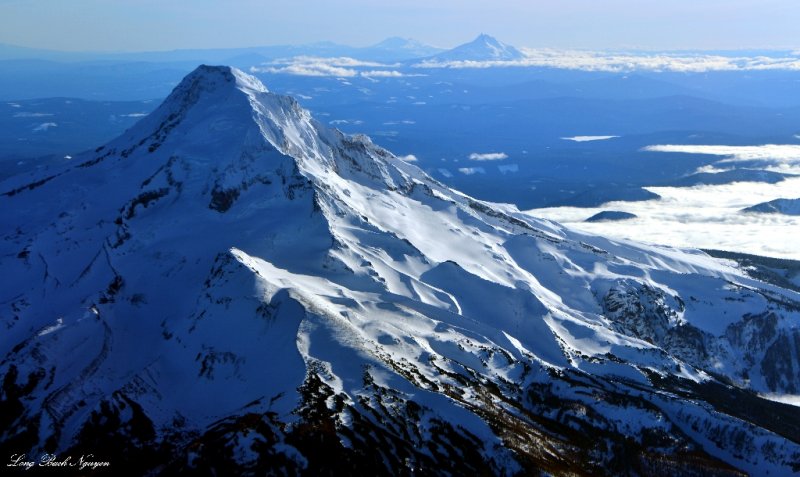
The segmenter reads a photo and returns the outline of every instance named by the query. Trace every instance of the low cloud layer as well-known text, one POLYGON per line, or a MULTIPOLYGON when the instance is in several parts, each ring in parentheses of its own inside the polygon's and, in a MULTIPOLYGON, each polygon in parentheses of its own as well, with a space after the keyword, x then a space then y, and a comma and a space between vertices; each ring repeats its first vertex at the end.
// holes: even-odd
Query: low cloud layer
MULTIPOLYGON (((707 186, 683 187, 647 187, 662 199, 638 202, 611 202, 595 208, 558 207, 528 211, 531 215, 555 220, 575 229, 612 238, 633 240, 680 247, 718 249, 800 260, 800 242, 796 238, 800 225, 800 217, 775 214, 742 213, 740 209, 779 198, 794 198, 800 195, 800 178, 790 178, 776 184, 745 182, 707 186), (636 214, 637 218, 615 222, 585 223, 586 219, 606 209, 636 214)), ((762 149, 735 148, 739 157, 750 156, 764 157, 762 149)), ((710 153, 708 149, 701 149, 702 153, 710 153)), ((717 149, 721 156, 724 149, 717 149)))
POLYGON ((453 175, 448 169, 444 168, 439 168, 438 171, 442 176, 449 178, 453 177, 453 175))
POLYGON ((423 76, 418 74, 411 75, 395 70, 370 70, 360 72, 361 76, 369 78, 396 78, 412 76, 423 76))
POLYGON ((28 118, 47 117, 54 116, 54 114, 52 113, 29 112, 18 112, 13 115, 13 117, 18 118, 28 118))
POLYGON ((459 168, 458 171, 463 174, 465 175, 484 174, 486 173, 484 168, 482 167, 465 167, 463 168, 459 168))
POLYGON ((746 165, 776 172, 800 174, 800 145, 791 145, 769 144, 770 145, 746 146, 702 145, 655 145, 644 148, 645 151, 712 155, 723 157, 715 164, 720 165, 746 165))
POLYGON ((487 61, 456 61, 442 62, 434 60, 426 60, 413 65, 418 68, 450 68, 455 69, 468 68, 517 67, 541 67, 593 71, 622 72, 642 70, 653 71, 692 72, 725 71, 800 70, 800 56, 790 55, 777 57, 763 56, 728 56, 704 54, 693 54, 630 52, 620 53, 574 50, 534 49, 521 49, 526 57, 518 60, 506 61, 491 60, 487 61))
POLYGON ((360 60, 348 57, 334 57, 330 58, 310 56, 300 56, 286 59, 281 59, 256 67, 251 67, 251 72, 258 73, 286 74, 300 76, 349 78, 358 76, 371 79, 378 78, 397 78, 411 76, 423 76, 417 73, 412 74, 400 72, 395 69, 382 69, 397 67, 399 64, 387 64, 360 60))
POLYGON ((620 137, 618 136, 609 135, 603 136, 590 136, 581 136, 563 137, 560 139, 576 142, 588 142, 606 140, 620 137))
POLYGON ((329 124, 336 126, 337 125, 349 125, 347 124, 355 125, 359 125, 364 124, 362 120, 340 119, 337 119, 329 121, 329 124))
POLYGON ((47 122, 39 125, 33 128, 34 133, 35 132, 46 131, 50 129, 58 126, 58 124, 54 122, 47 122))
MULTIPOLYGON (((800 242, 795 238, 800 227, 800 217, 777 214, 743 213, 741 209, 780 198, 795 198, 800 196, 800 176, 772 184, 753 182, 742 182, 719 185, 684 187, 652 187, 646 188, 659 195, 661 199, 638 202, 611 202, 597 208, 561 207, 528 211, 533 215, 555 220, 576 229, 615 238, 649 242, 681 247, 721 249, 783 258, 800 259, 800 242), (637 218, 619 222, 585 223, 586 218, 605 210, 615 210, 635 214, 637 218)), ((721 157, 716 163, 704 167, 698 171, 714 173, 741 167, 800 173, 800 145, 729 146, 719 145, 656 145, 647 147, 646 151, 711 155, 721 157)))
POLYGON ((503 160, 508 158, 508 155, 502 152, 497 152, 493 153, 473 153, 469 155, 469 159, 473 161, 488 161, 503 160))

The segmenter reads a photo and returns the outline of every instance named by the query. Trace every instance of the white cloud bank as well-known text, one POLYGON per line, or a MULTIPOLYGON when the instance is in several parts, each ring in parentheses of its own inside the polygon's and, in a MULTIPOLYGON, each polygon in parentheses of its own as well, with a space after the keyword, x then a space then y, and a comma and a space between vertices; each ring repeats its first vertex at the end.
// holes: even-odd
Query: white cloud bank
POLYGON ((797 232, 800 228, 800 217, 775 214, 748 214, 739 212, 742 208, 783 197, 795 197, 800 189, 800 179, 790 179, 776 184, 750 183, 736 183, 723 185, 674 188, 653 187, 647 189, 663 197, 657 200, 638 202, 612 202, 598 208, 586 208, 564 207, 530 210, 529 214, 560 222, 572 228, 613 238, 626 239, 683 247, 719 249, 800 260, 800 243, 797 239, 797 232), (619 222, 585 223, 585 219, 604 210, 616 210, 635 214, 637 218, 619 222))
POLYGON ((581 136, 563 137, 560 139, 576 142, 588 142, 606 140, 616 138, 620 136, 608 135, 606 136, 581 136))
POLYGON ((33 132, 45 131, 58 126, 58 124, 54 122, 47 122, 39 125, 33 128, 33 132))
POLYGON ((423 76, 418 74, 412 75, 406 74, 399 71, 393 70, 370 70, 360 72, 361 76, 369 78, 396 78, 412 76, 423 76))
POLYGON ((344 68, 322 63, 317 64, 295 64, 279 67, 271 67, 251 68, 251 72, 286 74, 300 76, 325 77, 355 77, 358 73, 355 69, 344 68))
POLYGON ((334 125, 345 125, 350 124, 355 125, 359 125, 363 124, 364 121, 360 120, 342 119, 337 119, 329 121, 329 124, 334 125))
POLYGON ((677 153, 700 154, 724 156, 715 164, 757 163, 760 168, 776 172, 800 174, 800 145, 766 144, 768 145, 746 146, 702 145, 656 145, 645 147, 644 151, 677 153))
POLYGON ((442 176, 449 178, 453 177, 453 175, 448 169, 444 168, 439 168, 438 171, 442 176))
POLYGON ((488 161, 503 160, 508 158, 508 155, 502 152, 495 153, 473 153, 468 156, 470 160, 475 161, 488 161))
MULTIPOLYGON (((532 215, 557 221, 578 230, 620 239, 628 239, 682 247, 719 249, 800 260, 800 242, 797 237, 800 226, 800 217, 778 214, 741 213, 741 209, 780 198, 796 198, 800 189, 800 177, 789 178, 775 184, 751 182, 738 182, 720 185, 705 185, 690 187, 648 187, 647 189, 659 195, 660 199, 638 202, 611 202, 595 208, 557 207, 527 211, 532 215), (637 218, 620 222, 585 223, 585 219, 603 210, 615 210, 635 214, 637 218)), ((733 146, 659 145, 646 148, 651 151, 720 155, 719 164, 735 165, 745 163, 750 168, 754 160, 760 169, 800 173, 800 145, 733 146)), ((702 169, 706 172, 720 172, 713 165, 702 169)))
POLYGON ((454 68, 529 67, 541 67, 593 71, 620 72, 641 70, 656 71, 695 72, 722 71, 800 70, 800 58, 796 56, 771 57, 767 56, 728 56, 704 54, 654 53, 640 52, 632 53, 628 52, 620 53, 576 50, 530 49, 521 48, 526 58, 508 61, 491 60, 487 61, 456 61, 442 62, 434 60, 426 60, 412 66, 419 68, 454 68))
POLYGON ((13 117, 18 118, 28 118, 47 117, 54 116, 54 114, 52 113, 29 112, 18 112, 13 115, 13 117))
POLYGON ((386 64, 368 61, 364 61, 348 57, 333 57, 300 56, 286 59, 281 59, 250 69, 254 73, 262 73, 285 74, 300 76, 349 78, 358 76, 371 79, 378 78, 396 78, 412 76, 425 76, 420 74, 408 74, 396 70, 380 69, 362 69, 366 68, 390 68, 400 66, 396 64, 386 64))
POLYGON ((459 168, 458 171, 465 175, 484 174, 485 174, 485 169, 482 167, 467 167, 463 168, 459 168))

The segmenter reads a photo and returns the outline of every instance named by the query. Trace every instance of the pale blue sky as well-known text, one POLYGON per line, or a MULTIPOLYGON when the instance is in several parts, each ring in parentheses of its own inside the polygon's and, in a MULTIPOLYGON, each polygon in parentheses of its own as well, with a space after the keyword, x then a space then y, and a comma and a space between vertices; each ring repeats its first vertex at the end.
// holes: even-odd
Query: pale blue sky
POLYGON ((629 48, 681 49, 800 48, 800 1, 796 0, 467 0, 106 0, 0 0, 0 42, 32 47, 71 50, 158 50, 184 48, 231 47, 312 42, 326 40, 359 46, 375 43, 389 36, 412 37, 436 46, 449 47, 469 40, 483 31, 511 44, 533 47, 629 48))

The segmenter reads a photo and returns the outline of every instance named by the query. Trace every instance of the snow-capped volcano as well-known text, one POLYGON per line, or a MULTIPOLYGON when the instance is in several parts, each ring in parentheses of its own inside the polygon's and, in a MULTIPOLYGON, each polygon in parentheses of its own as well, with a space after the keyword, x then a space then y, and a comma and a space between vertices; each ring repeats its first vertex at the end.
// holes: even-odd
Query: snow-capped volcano
POLYGON ((441 62, 462 61, 506 61, 523 59, 525 55, 513 46, 503 43, 491 36, 486 34, 481 34, 472 41, 458 46, 452 49, 433 56, 429 60, 441 62))
POLYGON ((434 55, 442 51, 442 49, 431 46, 414 39, 398 37, 390 37, 368 48, 369 50, 382 52, 388 55, 392 55, 398 59, 403 59, 416 58, 434 55))
POLYGON ((195 469, 219 473, 476 474, 551 473, 740 475, 741 471, 783 474, 800 469, 800 425, 795 407, 762 399, 756 392, 782 399, 800 393, 800 293, 750 278, 731 262, 721 262, 703 253, 616 242, 567 230, 554 223, 530 218, 510 206, 482 202, 451 190, 362 136, 348 136, 317 122, 291 98, 270 93, 254 78, 232 68, 202 66, 186 77, 157 110, 110 144, 74 158, 69 166, 0 183, 0 281, 2 399, 0 403, 0 448, 7 453, 92 453, 132 472, 170 475, 195 469))

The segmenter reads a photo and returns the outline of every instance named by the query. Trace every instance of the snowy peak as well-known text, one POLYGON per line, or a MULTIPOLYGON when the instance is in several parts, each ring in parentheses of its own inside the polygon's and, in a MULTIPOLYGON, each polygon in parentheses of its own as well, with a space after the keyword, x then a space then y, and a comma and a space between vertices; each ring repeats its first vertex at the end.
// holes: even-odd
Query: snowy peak
POLYGON ((472 41, 456 47, 451 50, 436 55, 431 59, 439 61, 510 61, 524 58, 525 55, 513 46, 503 43, 491 36, 486 34, 481 34, 472 41))
POLYGON ((252 116, 252 105, 259 96, 265 96, 270 94, 265 86, 257 79, 235 68, 224 66, 215 66, 201 65, 184 78, 156 110, 111 144, 120 147, 127 143, 139 141, 148 142, 153 152, 170 137, 180 124, 184 135, 189 133, 185 128, 201 126, 207 127, 206 136, 210 137, 223 130, 228 130, 235 126, 244 126, 252 116), (219 120, 215 123, 205 124, 215 119, 219 120))
POLYGON ((236 162, 261 155, 266 149, 273 149, 298 161, 311 160, 329 162, 327 142, 336 141, 337 133, 320 126, 293 98, 272 93, 256 78, 232 67, 202 65, 186 76, 159 107, 122 136, 109 144, 106 149, 123 150, 126 158, 141 148, 151 153, 163 148, 184 154, 188 148, 194 158, 207 157, 212 168, 219 170, 234 166, 236 162))
POLYGON ((262 92, 268 92, 267 88, 258 80, 252 76, 248 75, 236 68, 228 66, 220 66, 200 65, 183 79, 173 94, 191 89, 212 90, 229 86, 233 86, 243 91, 262 92))
POLYGON ((183 78, 153 115, 157 116, 165 112, 169 114, 176 113, 175 109, 185 109, 201 100, 220 103, 225 102, 230 95, 238 93, 243 93, 250 97, 269 92, 267 88, 256 78, 247 74, 236 68, 225 66, 217 66, 201 65, 183 78))
POLYGON ((443 52, 443 49, 431 46, 414 39, 398 37, 390 37, 372 46, 366 48, 362 53, 365 57, 387 60, 406 60, 427 57, 443 52))
POLYGON ((416 48, 422 46, 427 46, 416 40, 410 38, 396 37, 390 37, 372 46, 374 48, 397 49, 405 49, 416 48))
POLYGON ((268 89, 256 78, 234 67, 201 65, 183 78, 166 99, 152 115, 157 116, 161 114, 173 115, 199 102, 216 103, 220 105, 229 102, 232 95, 238 95, 252 98, 269 93, 268 89))
POLYGON ((54 185, 91 181, 110 182, 113 175, 115 194, 126 216, 135 217, 137 206, 166 201, 170 198, 185 205, 187 212, 202 204, 218 212, 225 213, 237 204, 263 199, 263 191, 281 183, 280 191, 269 192, 293 200, 298 189, 309 190, 314 186, 325 189, 337 176, 382 189, 407 189, 409 176, 399 170, 407 167, 392 154, 376 146, 365 136, 347 136, 318 122, 291 97, 272 93, 257 79, 233 67, 202 65, 186 76, 159 107, 120 137, 76 159, 55 174, 38 174, 10 179, 0 190, 10 197, 37 188, 37 184, 55 180, 54 185))
POLYGON ((421 56, 437 53, 442 50, 423 43, 417 40, 411 38, 395 37, 390 37, 372 46, 371 48, 379 50, 401 51, 417 53, 421 56))

